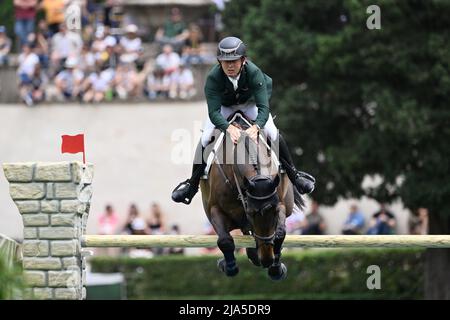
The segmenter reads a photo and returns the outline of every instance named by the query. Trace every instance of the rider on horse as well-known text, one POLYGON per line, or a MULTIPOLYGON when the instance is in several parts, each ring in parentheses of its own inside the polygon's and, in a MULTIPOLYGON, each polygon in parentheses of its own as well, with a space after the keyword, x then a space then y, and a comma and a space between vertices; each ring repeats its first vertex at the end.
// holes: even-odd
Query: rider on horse
POLYGON ((239 110, 255 123, 245 131, 255 141, 261 129, 273 141, 279 139, 279 158, 291 182, 301 194, 310 193, 314 190, 315 179, 311 175, 298 171, 295 167, 286 142, 276 127, 270 113, 269 104, 272 88, 272 79, 261 71, 254 63, 246 59, 246 45, 237 37, 226 37, 218 43, 217 58, 219 63, 210 69, 205 86, 205 94, 207 102, 209 116, 204 126, 202 136, 197 148, 191 177, 177 186, 172 193, 172 199, 176 202, 189 204, 199 188, 199 183, 207 165, 206 160, 203 156, 205 148, 209 143, 215 128, 225 131, 229 134, 233 142, 237 143, 240 136, 240 129, 233 125, 228 123, 226 119, 235 112, 239 110))

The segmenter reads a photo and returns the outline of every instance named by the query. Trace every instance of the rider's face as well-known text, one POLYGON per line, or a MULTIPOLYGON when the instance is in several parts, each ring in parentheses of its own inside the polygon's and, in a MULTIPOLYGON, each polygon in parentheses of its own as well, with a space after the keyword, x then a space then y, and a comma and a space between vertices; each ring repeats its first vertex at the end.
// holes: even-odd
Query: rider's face
POLYGON ((226 61, 220 61, 221 66, 225 74, 230 77, 236 77, 238 74, 241 68, 243 61, 243 59, 236 59, 238 60, 226 61))

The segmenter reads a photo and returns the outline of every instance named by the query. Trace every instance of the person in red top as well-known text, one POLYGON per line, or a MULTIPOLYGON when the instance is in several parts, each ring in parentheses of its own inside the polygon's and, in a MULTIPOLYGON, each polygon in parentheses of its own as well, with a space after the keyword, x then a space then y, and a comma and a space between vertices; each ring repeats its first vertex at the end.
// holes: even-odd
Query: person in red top
POLYGON ((15 19, 15 23, 14 30, 20 42, 20 47, 27 42, 27 38, 30 33, 34 32, 34 27, 37 8, 37 0, 14 0, 15 19))

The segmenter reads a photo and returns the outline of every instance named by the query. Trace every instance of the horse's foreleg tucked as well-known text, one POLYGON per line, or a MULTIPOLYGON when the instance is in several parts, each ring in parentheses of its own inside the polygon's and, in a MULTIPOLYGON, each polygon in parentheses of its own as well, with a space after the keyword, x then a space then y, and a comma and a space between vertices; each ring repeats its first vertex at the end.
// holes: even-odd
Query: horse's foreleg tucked
POLYGON ((212 208, 211 211, 212 224, 215 230, 218 235, 217 245, 224 255, 224 259, 218 260, 218 266, 220 270, 224 272, 228 276, 235 276, 239 271, 234 254, 235 248, 234 240, 233 239, 229 232, 229 225, 224 217, 217 208, 212 208))

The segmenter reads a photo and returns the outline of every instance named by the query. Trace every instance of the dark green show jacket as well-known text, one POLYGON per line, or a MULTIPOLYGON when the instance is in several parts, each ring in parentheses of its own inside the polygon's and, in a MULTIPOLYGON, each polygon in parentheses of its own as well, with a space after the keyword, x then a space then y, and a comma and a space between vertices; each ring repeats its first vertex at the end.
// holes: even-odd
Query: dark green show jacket
POLYGON ((219 64, 215 65, 210 71, 207 77, 204 89, 208 107, 209 117, 212 123, 218 128, 225 131, 229 125, 227 121, 220 112, 221 106, 228 107, 245 103, 248 101, 254 101, 258 109, 258 114, 255 122, 259 127, 263 128, 269 117, 269 101, 272 90, 272 79, 261 71, 255 64, 247 60, 242 70, 238 83, 238 89, 235 91, 232 83, 224 72, 219 64))

